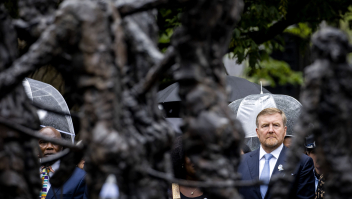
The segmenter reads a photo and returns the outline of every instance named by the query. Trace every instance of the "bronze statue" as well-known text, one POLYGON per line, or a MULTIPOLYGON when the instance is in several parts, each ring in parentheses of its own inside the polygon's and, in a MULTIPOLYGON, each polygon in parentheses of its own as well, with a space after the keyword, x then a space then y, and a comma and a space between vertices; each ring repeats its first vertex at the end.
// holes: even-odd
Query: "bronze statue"
MULTIPOLYGON (((286 172, 287 175, 295 169, 292 165, 296 165, 303 150, 305 137, 309 135, 313 134, 315 138, 317 149, 316 147, 317 160, 321 166, 322 173, 326 179, 324 186, 325 190, 324 198, 351 198, 352 194, 351 190, 346 188, 352 186, 352 179, 349 174, 351 165, 351 122, 352 114, 351 97, 352 87, 350 81, 352 74, 352 68, 347 62, 347 55, 352 49, 347 37, 342 31, 331 27, 324 27, 312 36, 312 52, 315 59, 313 63, 305 69, 305 82, 300 100, 303 106, 299 123, 295 130, 296 136, 288 154, 290 158, 288 163, 289 167, 286 172)), ((277 199, 286 197, 289 192, 289 185, 293 178, 281 178, 274 190, 277 199)))
MULTIPOLYGON (((59 6, 59 1, 27 0, 18 0, 20 20, 11 20, 2 8, 0 23, 4 24, 0 30, 5 37, 0 42, 0 47, 3 63, 0 67, 0 91, 7 94, 1 96, 1 124, 5 133, 1 134, 0 141, 13 148, 12 151, 28 149, 25 157, 18 154, 11 154, 14 160, 20 158, 16 165, 26 167, 10 168, 17 174, 9 179, 19 179, 20 192, 9 192, 7 188, 11 186, 2 180, 5 197, 18 198, 33 198, 38 196, 40 187, 39 175, 35 172, 40 166, 35 156, 34 138, 40 137, 34 130, 40 126, 34 109, 26 98, 21 83, 24 78, 41 66, 51 64, 61 73, 67 86, 65 90, 75 96, 80 107, 80 137, 83 141, 83 146, 72 146, 68 143, 56 141, 68 149, 59 153, 63 164, 50 181, 53 186, 60 187, 74 169, 83 156, 86 162, 87 180, 90 198, 98 198, 100 190, 107 177, 112 174, 116 176, 120 192, 120 198, 166 198, 169 184, 176 181, 181 184, 192 184, 201 187, 218 187, 204 190, 212 198, 238 198, 236 187, 240 185, 237 181, 236 169, 240 158, 240 144, 243 138, 242 128, 228 109, 222 62, 222 57, 226 52, 234 25, 239 21, 243 5, 241 0, 225 0, 221 1, 207 0, 190 1, 186 0, 171 1, 165 0, 128 1, 108 0, 65 0, 59 6), (169 152, 174 134, 166 122, 157 106, 156 96, 158 76, 173 65, 180 66, 174 78, 180 81, 180 95, 183 100, 185 125, 185 148, 197 168, 197 175, 201 181, 216 182, 211 184, 180 181, 173 177, 169 152), (157 48, 157 28, 153 9, 170 4, 185 7, 182 25, 175 33, 171 46, 163 55, 157 48), (17 57, 16 52, 17 35, 28 44, 22 56, 17 57), (8 136, 16 136, 9 143, 8 136), (11 133, 14 129, 18 130, 16 134, 11 133), (15 117, 8 113, 17 114, 15 117)), ((4 174, 9 163, 1 160, 0 175, 4 174)), ((7 147, 1 147, 0 153, 10 153, 7 147)), ((55 159, 43 158, 44 163, 55 159)))

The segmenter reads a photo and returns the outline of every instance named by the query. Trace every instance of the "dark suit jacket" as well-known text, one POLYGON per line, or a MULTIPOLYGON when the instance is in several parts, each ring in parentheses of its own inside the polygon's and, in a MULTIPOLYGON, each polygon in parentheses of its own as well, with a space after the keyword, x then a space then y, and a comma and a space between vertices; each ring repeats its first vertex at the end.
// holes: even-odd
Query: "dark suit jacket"
MULTIPOLYGON (((62 199, 77 199, 88 198, 85 194, 86 185, 85 178, 86 172, 83 170, 77 167, 70 178, 65 182, 62 188, 62 199)), ((61 199, 61 192, 60 188, 54 188, 51 186, 47 194, 46 199, 55 199, 54 192, 55 192, 57 199, 61 199)))
MULTIPOLYGON (((302 155, 300 163, 293 175, 296 176, 294 182, 292 186, 291 193, 292 198, 307 199, 314 199, 315 193, 315 185, 314 176, 313 172, 314 164, 311 158, 303 154, 302 155)), ((238 171, 241 175, 243 180, 259 180, 259 149, 255 150, 242 156, 242 160, 239 166, 238 171)), ((246 187, 239 189, 240 194, 244 196, 245 199, 262 199, 260 191, 260 185, 256 186, 246 187)), ((285 169, 286 155, 287 148, 284 145, 280 154, 273 171, 271 178, 272 180, 274 175, 280 175, 281 171, 278 170, 278 166, 281 164, 285 169)), ((264 199, 270 199, 270 191, 269 189, 264 199)))

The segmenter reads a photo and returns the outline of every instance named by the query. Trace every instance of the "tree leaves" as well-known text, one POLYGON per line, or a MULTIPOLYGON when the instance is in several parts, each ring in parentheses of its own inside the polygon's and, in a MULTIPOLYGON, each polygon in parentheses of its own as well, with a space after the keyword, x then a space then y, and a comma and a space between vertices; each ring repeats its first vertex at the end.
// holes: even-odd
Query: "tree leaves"
MULTIPOLYGON (((270 62, 269 55, 276 50, 283 50, 285 45, 280 34, 284 32, 292 34, 303 38, 297 45, 301 48, 308 45, 309 38, 313 32, 317 30, 319 24, 324 20, 331 25, 338 25, 339 20, 343 18, 345 13, 349 12, 349 6, 352 5, 352 1, 348 0, 328 0, 320 1, 298 0, 244 0, 245 5, 240 21, 234 29, 228 52, 233 52, 233 57, 237 58, 237 62, 241 63, 246 60, 251 69, 258 69, 258 67, 263 69, 266 65, 259 64, 263 62, 270 62)), ((169 44, 169 40, 172 35, 171 29, 178 26, 182 9, 160 9, 158 17, 158 24, 161 18, 164 25, 159 24, 160 30, 160 43, 169 44)), ((292 82, 291 79, 286 82, 292 82)), ((293 82, 302 82, 297 80, 293 82)), ((253 74, 250 71, 249 75, 253 74)))
POLYGON ((268 58, 270 59, 263 61, 258 64, 258 67, 253 68, 249 67, 247 68, 247 72, 251 74, 251 75, 250 79, 254 82, 258 83, 263 80, 266 80, 269 85, 275 87, 277 81, 279 85, 291 84, 295 85, 299 85, 303 83, 303 79, 302 72, 296 72, 291 70, 289 65, 285 62, 276 60, 272 58, 268 58))

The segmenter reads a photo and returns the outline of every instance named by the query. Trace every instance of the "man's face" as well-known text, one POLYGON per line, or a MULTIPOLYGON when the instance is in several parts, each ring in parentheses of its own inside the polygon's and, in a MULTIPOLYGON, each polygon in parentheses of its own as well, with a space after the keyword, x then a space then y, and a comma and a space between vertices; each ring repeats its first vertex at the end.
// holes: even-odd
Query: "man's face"
POLYGON ((317 158, 315 152, 313 151, 309 152, 307 152, 307 155, 313 159, 315 170, 317 174, 321 174, 320 167, 320 166, 317 162, 317 158))
POLYGON ((258 117, 258 126, 256 129, 257 135, 261 144, 264 149, 268 149, 273 150, 280 146, 283 142, 284 138, 286 135, 286 131, 287 127, 283 125, 283 121, 282 116, 278 113, 274 113, 276 114, 268 115, 262 115, 258 117))
MULTIPOLYGON (((50 155, 52 155, 61 151, 63 147, 43 140, 39 140, 39 145, 43 156, 46 157, 50 155)), ((44 128, 40 130, 40 133, 45 136, 58 139, 61 139, 61 133, 56 130, 54 130, 50 128, 44 128)))
POLYGON ((286 147, 289 148, 291 144, 292 138, 293 137, 285 137, 284 140, 284 142, 283 142, 286 147))

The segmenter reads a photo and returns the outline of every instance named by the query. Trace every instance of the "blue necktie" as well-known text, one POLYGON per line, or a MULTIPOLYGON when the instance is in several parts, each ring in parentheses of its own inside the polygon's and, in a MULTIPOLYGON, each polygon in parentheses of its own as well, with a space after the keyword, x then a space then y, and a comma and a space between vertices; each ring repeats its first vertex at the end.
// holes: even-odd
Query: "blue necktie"
POLYGON ((264 155, 265 159, 265 162, 264 167, 261 173, 260 180, 264 182, 266 184, 260 186, 260 190, 262 198, 264 199, 266 193, 268 189, 268 185, 270 180, 270 167, 269 163, 270 159, 274 156, 271 154, 266 154, 264 155))

